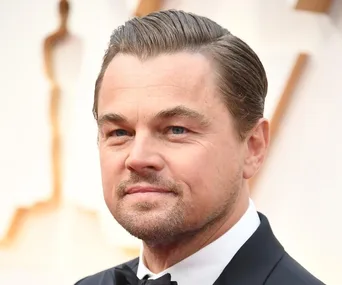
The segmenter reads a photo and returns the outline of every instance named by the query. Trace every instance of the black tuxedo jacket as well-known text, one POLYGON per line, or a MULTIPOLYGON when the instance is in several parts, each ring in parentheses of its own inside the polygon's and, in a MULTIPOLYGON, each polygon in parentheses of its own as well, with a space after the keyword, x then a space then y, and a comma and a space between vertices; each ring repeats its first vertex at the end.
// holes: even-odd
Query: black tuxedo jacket
MULTIPOLYGON (((259 212, 261 222, 259 227, 244 245, 240 249, 229 263, 213 285, 305 285, 325 285, 312 275, 292 258, 283 248, 274 235, 266 217, 259 212)), ((119 265, 78 281, 75 285, 115 285, 114 272, 115 268, 123 266, 119 265)), ((136 272, 138 267, 139 259, 137 258, 126 263, 124 263, 130 267, 136 272)))

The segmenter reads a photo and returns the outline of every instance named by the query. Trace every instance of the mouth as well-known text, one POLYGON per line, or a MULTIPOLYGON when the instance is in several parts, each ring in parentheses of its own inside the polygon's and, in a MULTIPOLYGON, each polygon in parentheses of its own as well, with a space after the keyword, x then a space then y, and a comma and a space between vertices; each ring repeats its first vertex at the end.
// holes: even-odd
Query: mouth
POLYGON ((138 186, 132 186, 127 188, 125 192, 126 195, 141 194, 156 193, 156 194, 160 193, 161 194, 167 194, 171 193, 170 191, 164 188, 157 187, 148 185, 144 186, 136 185, 138 186))

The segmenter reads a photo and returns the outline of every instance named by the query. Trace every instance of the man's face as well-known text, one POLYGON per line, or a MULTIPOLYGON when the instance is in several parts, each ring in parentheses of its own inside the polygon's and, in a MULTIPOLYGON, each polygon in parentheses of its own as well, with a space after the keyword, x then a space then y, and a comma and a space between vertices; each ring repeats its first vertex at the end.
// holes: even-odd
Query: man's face
POLYGON ((243 181, 245 144, 240 141, 233 125, 233 120, 215 86, 214 70, 207 58, 200 54, 193 54, 184 52, 171 55, 161 55, 142 62, 136 56, 118 54, 106 69, 99 96, 98 111, 100 161, 105 202, 115 219, 132 234, 146 241, 155 242, 169 242, 183 234, 194 233, 202 229, 208 224, 226 216, 234 204, 243 181))

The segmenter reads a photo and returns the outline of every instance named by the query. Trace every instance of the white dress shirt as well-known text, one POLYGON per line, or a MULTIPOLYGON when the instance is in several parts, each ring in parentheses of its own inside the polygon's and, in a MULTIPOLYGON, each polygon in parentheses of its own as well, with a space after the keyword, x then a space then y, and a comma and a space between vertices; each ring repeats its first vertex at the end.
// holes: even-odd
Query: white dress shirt
POLYGON ((141 246, 139 263, 137 275, 140 279, 147 275, 151 276, 150 279, 155 279, 160 277, 167 273, 171 273, 171 281, 177 281, 178 285, 208 285, 213 284, 237 252, 256 230, 260 224, 260 220, 252 199, 250 201, 249 206, 246 212, 236 224, 232 228, 219 238, 187 258, 157 274, 152 273, 143 263, 143 248, 141 246))

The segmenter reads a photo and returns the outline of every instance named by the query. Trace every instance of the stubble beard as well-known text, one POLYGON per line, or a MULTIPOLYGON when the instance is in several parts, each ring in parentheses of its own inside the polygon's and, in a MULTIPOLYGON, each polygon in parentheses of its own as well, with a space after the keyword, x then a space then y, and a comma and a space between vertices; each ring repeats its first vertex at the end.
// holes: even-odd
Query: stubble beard
POLYGON ((175 183, 167 182, 163 181, 155 175, 150 176, 146 179, 133 174, 130 180, 120 183, 117 189, 118 196, 122 195, 114 211, 111 211, 114 217, 121 226, 128 232, 135 237, 144 241, 148 246, 153 247, 167 246, 182 241, 191 240, 196 235, 207 230, 224 220, 233 211, 234 205, 239 195, 239 188, 238 181, 231 181, 231 189, 224 202, 202 221, 196 221, 191 223, 187 222, 188 216, 192 214, 187 211, 187 205, 183 202, 182 197, 183 192, 181 186, 175 183), (134 205, 134 209, 127 209, 124 204, 123 198, 123 194, 125 187, 131 183, 136 183, 142 181, 147 182, 153 185, 167 187, 175 195, 178 200, 173 206, 167 205, 157 205, 147 202, 141 202, 134 205))
POLYGON ((132 235, 139 239, 143 240, 147 245, 155 247, 170 244, 179 239, 179 236, 184 232, 185 216, 183 203, 179 200, 174 206, 168 209, 159 205, 157 210, 155 210, 156 206, 150 203, 139 203, 134 205, 134 209, 127 213, 127 209, 123 204, 119 203, 114 217, 122 227, 132 235))
POLYGON ((143 175, 132 172, 129 179, 120 183, 115 191, 118 198, 116 208, 111 210, 113 216, 122 227, 132 235, 153 246, 168 244, 173 242, 177 237, 180 232, 184 231, 185 214, 184 210, 185 206, 182 200, 183 192, 181 185, 175 182, 163 179, 154 172, 149 172, 143 175), (125 191, 129 186, 140 182, 145 182, 157 187, 167 189, 169 193, 164 195, 174 195, 170 200, 177 200, 176 202, 172 201, 173 206, 168 203, 163 204, 163 202, 157 204, 152 202, 139 202, 128 208, 125 204, 125 191))

